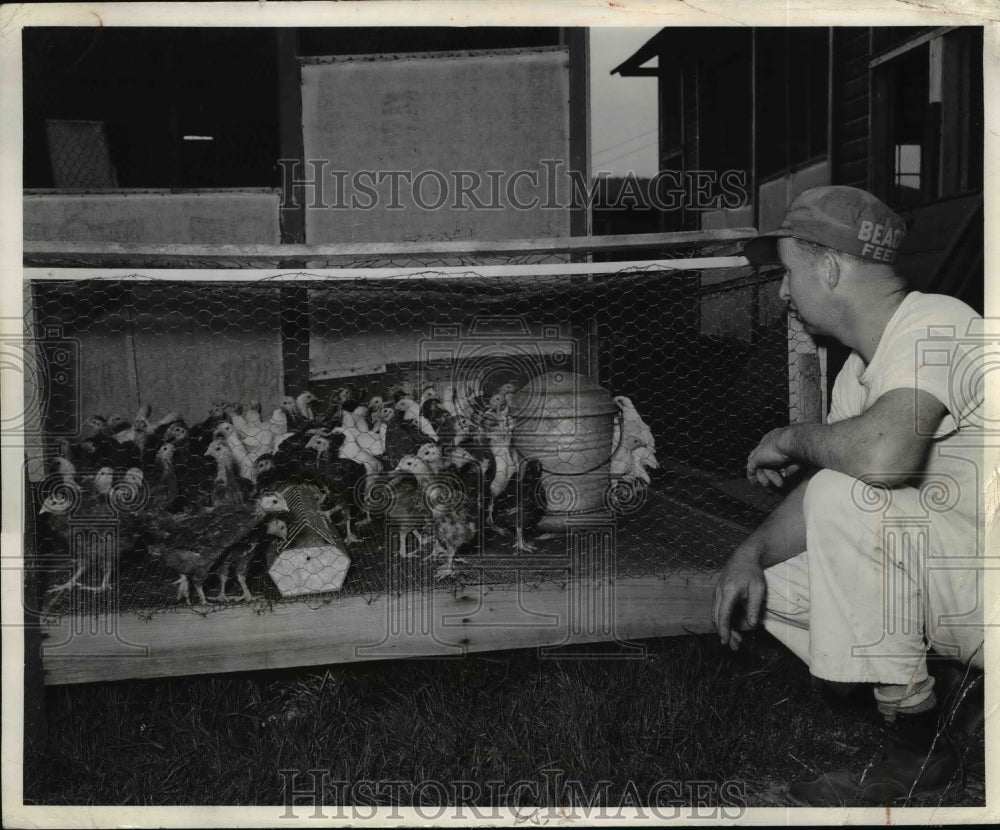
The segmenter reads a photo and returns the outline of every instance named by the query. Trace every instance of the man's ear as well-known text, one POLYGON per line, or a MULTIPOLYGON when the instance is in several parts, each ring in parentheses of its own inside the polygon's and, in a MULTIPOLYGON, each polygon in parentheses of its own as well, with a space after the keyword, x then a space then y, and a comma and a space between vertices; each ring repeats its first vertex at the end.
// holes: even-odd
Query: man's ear
POLYGON ((820 276, 830 290, 835 289, 839 283, 841 275, 841 262, 831 250, 824 251, 820 260, 820 276))

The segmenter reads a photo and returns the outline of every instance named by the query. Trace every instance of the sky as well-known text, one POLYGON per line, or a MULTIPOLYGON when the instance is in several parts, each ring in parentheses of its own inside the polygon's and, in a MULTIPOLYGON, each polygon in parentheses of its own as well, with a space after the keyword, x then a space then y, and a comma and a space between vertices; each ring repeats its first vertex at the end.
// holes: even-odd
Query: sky
POLYGON ((651 176, 657 171, 657 118, 656 79, 652 77, 628 78, 609 74, 611 70, 630 56, 660 29, 656 28, 596 28, 590 28, 591 134, 591 159, 593 176, 605 171, 617 176, 624 176, 630 171, 639 176, 651 176))

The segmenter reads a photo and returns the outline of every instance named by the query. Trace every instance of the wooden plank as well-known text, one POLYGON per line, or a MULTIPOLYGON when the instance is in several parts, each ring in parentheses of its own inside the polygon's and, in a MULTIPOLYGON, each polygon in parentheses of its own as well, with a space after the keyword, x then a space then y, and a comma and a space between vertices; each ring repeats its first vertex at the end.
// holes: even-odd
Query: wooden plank
POLYGON ((869 59, 866 52, 844 60, 841 66, 842 77, 847 78, 852 78, 867 75, 869 59))
POLYGON ((306 263, 366 258, 437 258, 476 256, 490 256, 625 251, 647 248, 669 249, 678 247, 746 239, 756 235, 754 227, 716 230, 602 236, 568 237, 492 241, 458 240, 393 243, 351 243, 320 245, 206 245, 119 243, 67 243, 47 241, 24 242, 25 263, 40 264, 48 258, 71 259, 97 256, 126 259, 132 264, 140 263, 143 258, 166 262, 173 260, 183 265, 185 260, 212 262, 255 260, 280 262, 295 260, 306 263))
POLYGON ((672 272, 671 271, 742 267, 748 264, 743 256, 729 256, 612 262, 477 266, 473 265, 440 267, 398 268, 323 268, 269 270, 261 269, 232 270, 223 268, 171 269, 144 268, 139 274, 134 268, 23 268, 24 280, 52 280, 127 279, 135 281, 158 279, 181 281, 220 282, 272 280, 276 282, 327 281, 361 281, 392 280, 412 281, 417 279, 450 280, 460 281, 486 277, 506 279, 513 283, 519 279, 532 283, 542 276, 567 277, 609 274, 633 270, 672 272))
POLYGON ((623 71, 619 73, 624 77, 659 77, 661 71, 656 67, 648 67, 644 68, 640 67, 626 72, 623 71))
POLYGON ((58 240, 55 245, 69 244, 100 245, 108 243, 149 245, 182 243, 208 247, 219 244, 267 244, 276 246, 280 243, 279 222, 281 195, 277 190, 239 192, 229 189, 218 192, 161 192, 77 193, 69 192, 26 195, 23 199, 23 240, 34 243, 58 240))
POLYGON ((363 54, 325 55, 309 55, 300 57, 299 62, 305 66, 314 66, 392 61, 437 61, 445 59, 505 57, 530 54, 553 53, 565 50, 564 44, 543 46, 517 46, 509 48, 469 49, 449 49, 433 51, 374 52, 363 54))
POLYGON ((947 26, 931 29, 871 59, 869 63, 869 68, 873 68, 892 60, 920 46, 957 28, 953 26, 947 26))
POLYGON ((855 186, 863 188, 867 188, 867 178, 868 162, 867 155, 863 158, 850 161, 845 161, 840 164, 837 178, 838 184, 855 186))
POLYGON ((843 135, 840 145, 840 151, 844 159, 851 160, 859 158, 868 154, 868 141, 867 130, 865 133, 855 138, 848 140, 843 140, 843 135))
POLYGON ((854 78, 844 79, 840 91, 840 96, 842 100, 851 100, 868 97, 869 93, 868 78, 867 74, 854 78))
POLYGON ((863 118, 867 120, 868 116, 868 100, 866 95, 849 101, 844 101, 840 104, 839 111, 839 116, 842 123, 845 124, 856 121, 863 118))
POLYGON ((869 120, 867 115, 850 122, 845 122, 841 125, 838 139, 841 152, 847 157, 856 157, 862 153, 867 152, 867 147, 869 128, 869 120))
POLYGON ((711 597, 717 575, 713 573, 682 571, 616 580, 570 580, 560 583, 472 586, 372 597, 351 596, 323 605, 317 599, 277 604, 269 609, 237 604, 205 613, 184 606, 143 619, 128 614, 116 617, 112 626, 80 624, 80 620, 63 618, 49 628, 43 658, 47 685, 270 669, 409 657, 456 656, 491 650, 604 642, 624 644, 643 638, 712 632, 711 597))
POLYGON ((269 195, 275 192, 274 187, 210 187, 206 188, 192 187, 159 188, 151 187, 140 187, 132 188, 119 187, 98 189, 78 188, 69 189, 53 188, 25 188, 22 192, 23 196, 106 196, 123 195, 127 196, 150 195, 254 195, 269 195))

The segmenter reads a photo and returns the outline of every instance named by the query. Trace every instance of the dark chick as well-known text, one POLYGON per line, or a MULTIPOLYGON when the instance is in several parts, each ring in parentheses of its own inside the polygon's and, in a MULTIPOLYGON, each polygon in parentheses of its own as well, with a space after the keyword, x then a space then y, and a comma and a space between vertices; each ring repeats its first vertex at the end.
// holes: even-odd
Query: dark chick
POLYGON ((150 517, 149 533, 154 538, 149 547, 152 556, 179 574, 177 598, 190 602, 190 588, 192 584, 202 604, 207 601, 202 587, 212 568, 230 548, 241 545, 250 537, 263 521, 288 510, 288 506, 281 494, 267 493, 259 497, 255 504, 223 507, 193 515, 177 516, 162 514, 150 517))
MULTIPOLYGON (((314 435, 305 447, 314 452, 313 467, 326 492, 326 497, 321 507, 344 524, 344 540, 349 543, 361 541, 352 531, 352 519, 358 520, 361 514, 366 482, 366 466, 351 459, 339 458, 330 438, 320 435, 314 435)), ((337 435, 336 438, 343 442, 343 436, 337 435)))
POLYGON ((444 563, 435 573, 435 579, 442 579, 455 574, 454 566, 459 550, 474 539, 478 530, 478 500, 475 490, 453 472, 435 473, 427 463, 413 454, 404 457, 396 467, 397 471, 409 473, 414 476, 422 489, 424 501, 432 516, 435 539, 434 555, 444 559, 444 563))
POLYGON ((253 560, 259 556, 276 542, 287 539, 287 526, 285 520, 278 518, 273 518, 258 527, 244 539, 228 548, 221 560, 219 574, 220 584, 219 593, 212 601, 226 601, 232 599, 239 601, 250 601, 256 598, 249 589, 246 578, 250 566, 253 560), (242 591, 240 596, 233 598, 224 593, 230 574, 233 570, 242 591))

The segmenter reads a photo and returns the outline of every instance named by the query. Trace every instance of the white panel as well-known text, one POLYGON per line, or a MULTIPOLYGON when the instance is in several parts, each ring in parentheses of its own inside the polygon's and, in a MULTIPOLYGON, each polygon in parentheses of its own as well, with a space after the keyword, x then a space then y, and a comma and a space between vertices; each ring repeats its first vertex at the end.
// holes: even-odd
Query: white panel
POLYGON ((829 184, 829 164, 824 160, 776 179, 761 184, 759 191, 758 230, 763 233, 775 229, 780 226, 790 202, 800 193, 810 188, 829 184))
POLYGON ((309 61, 302 65, 305 177, 322 176, 322 192, 314 191, 316 205, 306 210, 306 240, 309 244, 463 238, 486 239, 553 237, 570 234, 566 171, 569 159, 568 51, 562 48, 485 54, 372 56, 362 59, 309 61), (480 186, 473 188, 471 178, 463 180, 472 192, 461 194, 462 170, 479 177, 480 186), (562 161, 558 175, 548 175, 544 160, 562 161), (524 210, 513 203, 534 203, 524 210))
POLYGON ((740 208, 732 209, 707 211, 701 214, 701 230, 713 230, 733 228, 742 228, 753 227, 753 205, 747 205, 740 208))

